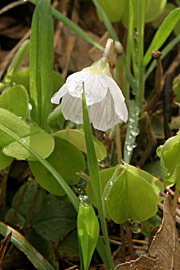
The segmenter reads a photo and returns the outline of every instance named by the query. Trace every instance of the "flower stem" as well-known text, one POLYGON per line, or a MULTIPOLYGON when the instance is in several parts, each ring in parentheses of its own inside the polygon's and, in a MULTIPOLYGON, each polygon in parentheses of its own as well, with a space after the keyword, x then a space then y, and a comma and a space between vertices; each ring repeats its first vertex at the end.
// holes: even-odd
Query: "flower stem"
POLYGON ((144 65, 143 61, 144 49, 144 9, 145 11, 144 4, 145 0, 137 0, 137 7, 139 11, 138 22, 138 39, 137 43, 138 51, 138 59, 137 57, 138 63, 138 90, 136 96, 136 101, 140 109, 140 110, 142 114, 143 107, 144 89, 144 65))
POLYGON ((118 123, 116 126, 116 146, 117 154, 118 164, 121 164, 122 162, 122 152, 121 139, 120 130, 120 126, 118 123))
MULTIPOLYGON (((128 10, 129 15, 128 32, 127 44, 126 55, 126 61, 125 66, 126 64, 126 69, 130 71, 131 67, 131 54, 133 54, 134 46, 132 46, 133 44, 133 39, 134 21, 134 15, 133 2, 130 0, 129 3, 129 12, 128 10)), ((124 91, 126 102, 129 100, 130 96, 130 87, 128 79, 125 76, 124 87, 124 91)))
POLYGON ((109 56, 113 47, 113 40, 112 39, 108 39, 106 44, 104 53, 103 54, 103 59, 107 61, 108 61, 109 56))
POLYGON ((176 208, 178 200, 179 193, 179 189, 178 189, 176 184, 175 191, 173 201, 173 212, 175 216, 176 214, 176 208))

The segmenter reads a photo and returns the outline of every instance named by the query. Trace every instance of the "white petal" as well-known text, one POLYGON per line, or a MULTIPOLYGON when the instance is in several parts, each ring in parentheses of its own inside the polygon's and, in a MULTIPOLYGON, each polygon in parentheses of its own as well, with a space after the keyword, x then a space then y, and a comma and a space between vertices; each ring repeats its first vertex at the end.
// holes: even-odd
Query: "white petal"
POLYGON ((117 114, 122 121, 127 122, 128 118, 128 111, 125 103, 125 99, 122 93, 122 92, 117 84, 114 80, 107 76, 107 85, 109 89, 111 94, 114 101, 114 104, 115 110, 117 114))
POLYGON ((89 71, 80 71, 82 72, 77 72, 69 76, 66 83, 68 90, 69 94, 75 97, 82 99, 83 87, 83 81, 84 83, 86 99, 87 106, 97 103, 104 99, 107 93, 107 88, 103 82, 102 84, 103 75, 98 75, 93 73, 89 71))
POLYGON ((59 90, 59 91, 55 93, 53 97, 51 98, 51 102, 55 104, 59 104, 60 103, 60 99, 66 94, 67 94, 68 90, 67 86, 65 83, 59 90))
POLYGON ((121 121, 121 120, 116 113, 114 107, 114 102, 109 90, 108 90, 107 94, 103 101, 102 101, 99 103, 93 104, 93 105, 88 107, 89 115, 91 121, 94 127, 95 128, 99 130, 105 131, 112 128, 114 126, 121 121))
POLYGON ((71 95, 67 94, 63 97, 61 105, 61 110, 63 114, 65 119, 71 120, 73 122, 77 124, 82 124, 83 122, 82 104, 82 100, 78 98, 72 97, 71 95))
POLYGON ((93 104, 101 102, 105 97, 107 93, 107 87, 102 83, 103 79, 103 76, 101 75, 94 74, 89 72, 90 74, 89 78, 88 79, 85 83, 84 85, 85 89, 86 100, 87 106, 93 105, 93 104))

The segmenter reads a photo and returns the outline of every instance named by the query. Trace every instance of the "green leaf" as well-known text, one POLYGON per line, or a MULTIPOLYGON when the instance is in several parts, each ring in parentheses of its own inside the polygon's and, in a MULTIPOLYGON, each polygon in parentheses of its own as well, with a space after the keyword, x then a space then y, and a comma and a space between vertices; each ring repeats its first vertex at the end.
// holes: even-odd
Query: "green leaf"
POLYGON ((30 84, 29 73, 29 67, 24 67, 20 69, 13 74, 11 80, 11 85, 18 84, 20 84, 24 86, 28 92, 29 93, 30 84))
POLYGON ((47 240, 55 244, 56 246, 59 242, 59 240, 64 238, 68 232, 75 228, 76 224, 76 212, 70 202, 65 202, 60 200, 51 194, 49 194, 44 198, 43 205, 41 202, 41 207, 38 208, 32 218, 31 223, 33 228, 36 232, 47 240))
MULTIPOLYGON (((179 44, 180 39, 180 35, 176 37, 167 44, 169 45, 165 45, 167 46, 161 51, 162 54, 161 59, 165 59, 163 58, 175 47, 178 42, 179 44)), ((156 66, 157 65, 157 61, 155 60, 153 60, 148 69, 146 72, 145 77, 145 82, 146 80, 149 76, 156 66)))
MULTIPOLYGON (((7 128, 13 132, 17 135, 22 138, 24 138, 30 135, 36 134, 43 131, 38 127, 32 126, 30 125, 13 113, 12 113, 9 111, 2 108, 0 108, 0 124, 7 128)), ((0 147, 3 147, 9 144, 14 141, 10 136, 5 133, 6 132, 1 131, 0 142, 0 147)))
POLYGON ((54 57, 53 54, 54 50, 53 43, 53 21, 51 11, 51 7, 50 0, 39 0, 36 7, 33 15, 31 32, 30 45, 30 98, 32 106, 32 116, 33 120, 43 128, 48 129, 47 117, 52 110, 52 105, 50 101, 53 94, 52 85, 52 74, 54 57))
POLYGON ((124 223, 127 219, 131 218, 135 221, 143 221, 153 216, 157 211, 157 204, 159 201, 159 193, 163 189, 162 185, 159 180, 146 172, 135 167, 129 165, 125 165, 123 170, 120 174, 120 171, 115 172, 113 176, 109 181, 106 186, 104 190, 104 200, 105 206, 108 212, 113 221, 119 224, 124 223))
POLYGON ((77 223, 77 230, 80 247, 82 256, 83 265, 83 269, 85 270, 89 268, 92 257, 93 254, 98 240, 99 234, 99 223, 93 208, 92 205, 88 204, 85 202, 81 202, 79 207, 77 223))
MULTIPOLYGON (((32 135, 24 138, 24 142, 27 144, 34 150, 43 158, 47 158, 52 152, 54 148, 54 140, 52 136, 50 134, 43 131, 41 131, 37 134, 32 135)), ((23 147, 16 142, 13 142, 3 148, 3 153, 7 156, 14 157, 21 160, 36 160, 36 158, 28 151, 23 147)))
POLYGON ((57 255, 56 252, 51 243, 48 241, 43 237, 38 234, 33 230, 31 230, 29 229, 27 234, 25 236, 28 241, 32 244, 34 248, 40 252, 42 256, 46 258, 46 259, 54 268, 54 270, 59 270, 59 266, 57 258, 56 259, 57 255))
POLYGON ((144 57, 144 66, 146 66, 149 62, 151 59, 151 52, 154 50, 158 50, 164 43, 173 30, 177 22, 179 21, 180 17, 180 8, 178 8, 169 13, 169 15, 168 15, 160 26, 153 39, 144 57))
MULTIPOLYGON (((7 213, 5 218, 6 222, 13 223, 14 226, 19 226, 23 227, 26 220, 32 207, 33 201, 35 197, 37 198, 35 206, 30 220, 29 221, 29 226, 28 235, 25 235, 31 243, 36 248, 47 258, 47 255, 51 255, 51 262, 54 261, 51 246, 47 246, 47 241, 52 243, 54 247, 59 247, 62 252, 61 248, 64 247, 64 253, 67 249, 66 244, 73 239, 66 240, 66 236, 73 230, 75 230, 76 224, 76 218, 77 214, 70 202, 65 202, 56 197, 51 194, 49 194, 44 190, 40 188, 38 183, 34 179, 22 185, 13 198, 12 207, 7 213), (21 201, 19 206, 19 200, 21 201), (64 243, 65 238, 66 242, 64 243), (38 244, 38 240, 40 241, 38 244)), ((77 242, 77 237, 76 239, 72 238, 77 242)), ((78 247, 76 244, 76 250, 78 247)), ((75 244, 73 241, 72 245, 75 244)))
POLYGON ((5 76, 3 81, 7 83, 9 83, 11 80, 13 75, 17 70, 20 65, 25 58, 29 52, 29 48, 30 42, 29 40, 25 40, 22 44, 17 52, 13 58, 12 62, 11 63, 8 68, 7 73, 5 76))
POLYGON ((48 122, 49 126, 53 129, 54 132, 62 129, 64 125, 64 121, 65 121, 63 114, 61 110, 61 105, 59 105, 49 114, 48 118, 48 122))
MULTIPOLYGON (((65 129, 67 130, 62 130, 55 133, 54 132, 54 136, 57 136, 65 139, 69 141, 73 144, 79 149, 84 152, 87 153, 85 138, 85 136, 83 130, 71 129, 65 129)), ((104 159, 107 155, 106 149, 102 143, 95 137, 93 137, 94 145, 97 158, 100 161, 104 159)))
MULTIPOLYGON (((32 154, 33 154, 40 163, 45 168, 53 175, 57 183, 64 191, 67 195, 76 211, 78 212, 79 206, 79 201, 78 199, 72 190, 66 182, 62 177, 51 165, 48 161, 42 158, 30 147, 16 134, 8 128, 4 126, 0 123, 0 130, 5 134, 11 138, 11 140, 15 140, 16 141, 32 154)), ((109 265, 108 260, 105 255, 105 247, 103 242, 102 239, 99 238, 97 245, 97 249, 103 261, 106 265, 109 265)))
POLYGON ((166 141, 164 145, 159 147, 157 150, 158 152, 156 153, 160 156, 161 160, 161 164, 162 174, 165 182, 165 186, 171 186, 175 184, 177 185, 178 189, 180 189, 180 176, 179 178, 180 172, 180 132, 178 132, 178 134, 176 136, 172 137, 166 141))
MULTIPOLYGON (((51 153, 53 151, 54 145, 54 140, 52 136, 48 133, 47 133, 39 127, 31 126, 14 114, 4 109, 0 108, 0 124, 9 129, 17 135, 21 137, 23 140, 25 142, 35 150, 43 157, 48 157, 51 153), (43 146, 46 145, 46 147, 43 146)), ((3 149, 3 153, 8 156, 15 157, 19 159, 34 159, 33 155, 32 155, 19 144, 16 142, 14 142, 12 138, 2 131, 1 132, 0 141, 0 145, 3 149)))
POLYGON ((78 246, 77 231, 75 230, 76 231, 72 231, 72 233, 68 234, 67 235, 59 244, 57 249, 59 253, 62 257, 75 262, 79 261, 79 250, 78 246))
MULTIPOLYGON (((20 84, 24 86, 28 92, 29 93, 30 84, 29 71, 29 67, 24 67, 14 73, 13 74, 11 80, 11 85, 18 84, 20 84)), ((52 72, 53 80, 53 93, 57 92, 63 84, 64 82, 64 80, 61 74, 60 73, 53 70, 52 72)))
POLYGON ((11 87, 4 91, 3 92, 0 96, 0 108, 3 108, 9 111, 10 111, 18 116, 23 119, 26 119, 28 115, 29 110, 28 109, 28 95, 26 89, 21 85, 18 85, 11 87))
MULTIPOLYGON (((101 180, 102 194, 107 183, 110 179, 115 171, 117 167, 117 166, 114 167, 105 169, 100 171, 100 178, 101 180)), ((92 186, 91 179, 89 179, 86 186, 86 191, 89 198, 90 198, 93 205, 96 206, 96 203, 94 195, 92 186)))
POLYGON ((178 76, 173 79, 173 90, 176 96, 175 100, 173 100, 180 103, 180 73, 178 76))
POLYGON ((150 219, 149 219, 145 221, 144 221, 141 223, 142 231, 143 234, 148 237, 151 237, 152 235, 153 230, 161 225, 162 221, 162 219, 157 215, 152 216, 150 219))
MULTIPOLYGON (((84 157, 83 156, 81 152, 72 144, 68 142, 68 141, 58 137, 55 137, 55 147, 53 152, 47 159, 47 160, 57 171, 64 178, 68 185, 73 185, 77 184, 80 178, 79 177, 76 173, 82 171, 84 171, 85 167, 84 157)), ((42 166, 39 162, 29 162, 30 166, 35 177, 41 186, 53 194, 60 196, 66 195, 64 191, 60 186, 55 179, 47 169, 42 166)))
POLYGON ((54 270, 54 268, 38 251, 24 238, 22 234, 21 234, 17 231, 11 227, 7 225, 2 222, 0 222, 0 232, 5 238, 11 231, 12 233, 12 235, 10 240, 18 249, 24 253, 34 266, 36 269, 43 270, 54 270))
POLYGON ((13 158, 9 157, 8 157, 5 155, 4 154, 2 151, 2 148, 0 148, 0 170, 4 169, 10 165, 13 160, 13 158))

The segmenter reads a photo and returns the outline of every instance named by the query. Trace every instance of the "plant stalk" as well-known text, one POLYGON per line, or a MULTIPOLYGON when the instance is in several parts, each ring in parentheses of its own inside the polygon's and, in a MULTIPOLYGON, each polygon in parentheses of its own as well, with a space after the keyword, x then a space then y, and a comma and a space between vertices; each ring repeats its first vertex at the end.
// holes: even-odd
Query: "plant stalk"
POLYGON ((176 214, 176 209, 178 200, 179 192, 179 188, 178 190, 177 186, 176 184, 173 200, 173 212, 175 216, 176 214))
MULTIPOLYGON (((131 56, 133 53, 134 46, 132 46, 133 42, 133 38, 134 22, 134 18, 133 1, 131 0, 129 0, 129 8, 128 12, 129 16, 128 31, 127 45, 126 54, 126 63, 125 63, 127 70, 129 70, 130 72, 131 66, 131 56)), ((125 77, 124 86, 124 91, 126 102, 129 100, 130 96, 130 87, 129 82, 127 78, 128 77, 125 77)))
POLYGON ((139 11, 138 22, 138 39, 137 43, 138 55, 137 62, 138 60, 138 90, 136 96, 136 102, 140 109, 141 114, 143 110, 144 86, 144 65, 143 61, 144 49, 144 9, 145 11, 144 2, 146 1, 142 0, 137 0, 137 10, 139 11))

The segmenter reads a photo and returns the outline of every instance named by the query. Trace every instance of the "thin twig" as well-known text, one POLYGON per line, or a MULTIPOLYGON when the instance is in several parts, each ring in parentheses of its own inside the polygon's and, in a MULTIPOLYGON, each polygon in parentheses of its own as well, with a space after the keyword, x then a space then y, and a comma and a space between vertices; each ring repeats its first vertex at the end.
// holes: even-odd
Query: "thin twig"
POLYGON ((1 15, 6 12, 10 10, 11 9, 12 9, 20 5, 27 4, 27 2, 23 0, 22 1, 21 0, 11 3, 0 10, 0 15, 1 15))
POLYGON ((128 247, 131 261, 132 260, 136 259, 135 258, 135 254, 133 244, 132 237, 132 233, 131 228, 129 222, 127 222, 125 223, 126 229, 126 236, 128 243, 128 247))

